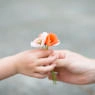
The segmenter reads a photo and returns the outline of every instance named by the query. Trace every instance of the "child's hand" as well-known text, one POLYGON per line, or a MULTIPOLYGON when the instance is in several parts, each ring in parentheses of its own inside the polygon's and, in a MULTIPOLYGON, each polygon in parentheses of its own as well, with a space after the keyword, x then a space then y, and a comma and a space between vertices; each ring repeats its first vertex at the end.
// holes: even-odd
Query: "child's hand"
POLYGON ((36 49, 38 50, 32 50, 23 52, 16 55, 14 57, 16 61, 16 66, 15 64, 17 73, 23 74, 29 76, 39 78, 45 78, 48 74, 48 72, 52 71, 55 67, 57 65, 53 64, 50 63, 53 63, 56 58, 55 56, 51 57, 47 57, 53 52, 50 50, 36 49))
MULTIPOLYGON (((57 76, 57 80, 69 83, 76 84, 83 84, 94 83, 95 81, 95 61, 94 61, 91 59, 85 57, 79 54, 69 51, 61 50, 57 50, 59 51, 55 51, 54 55, 56 55, 60 58, 58 59, 54 62, 57 66, 56 65, 55 71, 58 72, 57 76)), ((51 80, 51 75, 50 78, 51 80)))
POLYGON ((47 57, 53 52, 50 50, 36 49, 38 50, 31 50, 25 51, 15 55, 6 57, 1 59, 0 62, 0 80, 1 80, 14 75, 17 74, 22 74, 33 77, 40 78, 45 78, 48 74, 48 73, 54 69, 56 65, 54 64, 50 64, 56 59, 55 55, 54 57, 47 57))

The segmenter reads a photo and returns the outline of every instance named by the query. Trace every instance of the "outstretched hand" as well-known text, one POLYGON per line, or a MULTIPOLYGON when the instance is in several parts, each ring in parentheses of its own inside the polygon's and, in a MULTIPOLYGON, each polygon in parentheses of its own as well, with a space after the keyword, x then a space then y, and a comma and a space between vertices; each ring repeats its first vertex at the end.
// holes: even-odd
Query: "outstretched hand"
MULTIPOLYGON (((57 55, 58 56, 58 60, 57 58, 54 63, 57 65, 55 69, 55 72, 57 72, 57 76, 56 76, 58 81, 67 82, 67 83, 76 84, 85 84, 94 83, 95 81, 95 61, 91 59, 85 57, 79 54, 66 50, 58 50, 54 52, 53 55, 57 55)), ((50 74, 49 79, 52 79, 50 74)))

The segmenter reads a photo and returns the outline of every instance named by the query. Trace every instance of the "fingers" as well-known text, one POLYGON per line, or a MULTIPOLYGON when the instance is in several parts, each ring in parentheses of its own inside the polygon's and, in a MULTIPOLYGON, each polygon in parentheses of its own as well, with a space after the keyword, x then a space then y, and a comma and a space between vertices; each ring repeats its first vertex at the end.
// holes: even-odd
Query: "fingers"
POLYGON ((50 64, 52 65, 44 66, 36 67, 36 70, 35 71, 39 73, 43 74, 47 73, 51 71, 55 68, 56 64, 50 64))
POLYGON ((34 55, 35 55, 39 58, 44 58, 49 56, 53 51, 54 50, 51 50, 39 49, 39 51, 35 52, 34 55))
POLYGON ((56 55, 57 57, 57 58, 61 59, 65 58, 65 53, 61 50, 57 50, 55 51, 50 55, 52 56, 56 55))
POLYGON ((56 60, 56 56, 51 56, 53 57, 43 58, 39 59, 37 62, 38 64, 36 65, 41 66, 45 66, 49 65, 55 61, 56 60))
POLYGON ((45 78, 46 78, 48 74, 44 74, 34 73, 32 77, 38 78, 42 78, 40 79, 45 78))

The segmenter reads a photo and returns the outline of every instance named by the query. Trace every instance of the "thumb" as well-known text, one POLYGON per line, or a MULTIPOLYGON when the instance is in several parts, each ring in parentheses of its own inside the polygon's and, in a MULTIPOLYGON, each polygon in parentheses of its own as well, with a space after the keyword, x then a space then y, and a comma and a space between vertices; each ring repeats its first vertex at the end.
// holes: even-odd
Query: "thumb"
POLYGON ((56 64, 56 67, 66 67, 68 63, 67 60, 63 59, 57 59, 52 63, 56 64))

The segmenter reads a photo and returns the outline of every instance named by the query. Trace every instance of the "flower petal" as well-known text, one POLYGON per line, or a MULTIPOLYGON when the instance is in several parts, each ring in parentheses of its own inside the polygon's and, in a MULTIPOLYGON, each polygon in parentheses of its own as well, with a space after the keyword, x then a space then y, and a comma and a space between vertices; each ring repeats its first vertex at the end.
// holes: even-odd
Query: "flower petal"
POLYGON ((30 43, 31 47, 37 47, 35 48, 41 47, 41 45, 36 43, 33 41, 30 43))
POLYGON ((56 46, 60 44, 60 40, 59 42, 53 45, 54 46, 56 46))
POLYGON ((35 40, 31 42, 31 47, 37 47, 35 48, 39 47, 43 47, 45 43, 46 39, 46 38, 48 34, 47 32, 42 32, 44 33, 40 34, 40 36, 35 39, 35 40))
POLYGON ((46 39, 46 38, 48 34, 47 32, 43 32, 41 36, 42 40, 41 46, 44 46, 46 39))
POLYGON ((57 34, 51 33, 49 33, 46 39, 45 45, 46 44, 48 46, 53 46, 59 43, 59 41, 56 35, 57 34))

